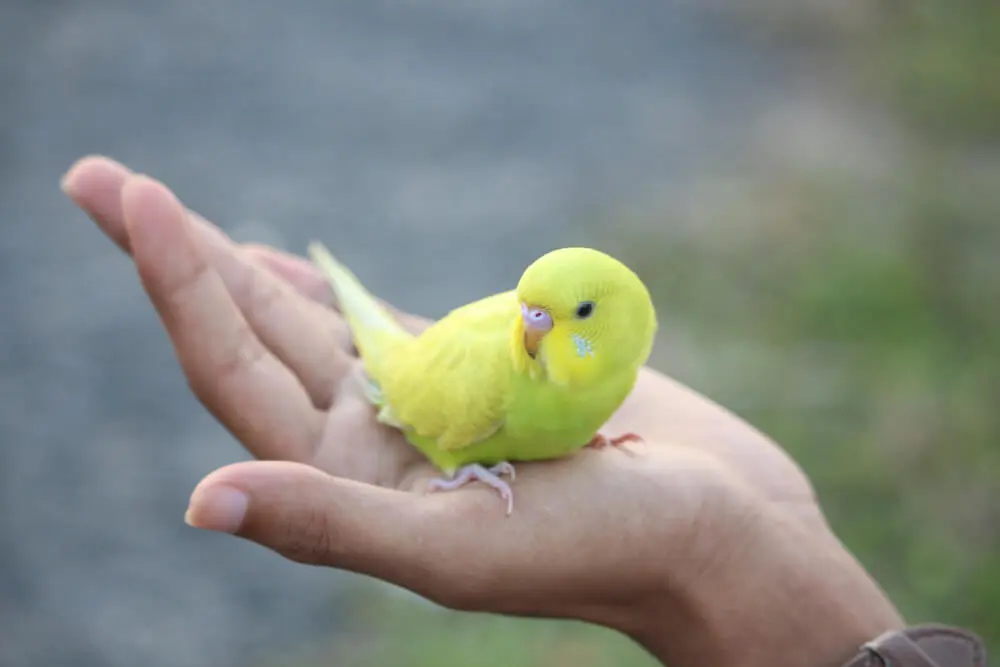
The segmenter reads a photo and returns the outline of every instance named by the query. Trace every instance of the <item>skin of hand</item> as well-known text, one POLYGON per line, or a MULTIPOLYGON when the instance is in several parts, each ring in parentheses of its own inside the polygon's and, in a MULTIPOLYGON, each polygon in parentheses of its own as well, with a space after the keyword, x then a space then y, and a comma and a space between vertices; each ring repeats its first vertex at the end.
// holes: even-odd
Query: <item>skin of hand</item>
MULTIPOLYGON (((625 632, 670 667, 840 665, 863 642, 904 623, 886 596, 828 528, 807 478, 778 446, 724 409, 653 370, 644 368, 631 395, 605 427, 611 432, 642 432, 645 442, 628 445, 632 455, 616 449, 586 450, 565 459, 521 465, 516 483, 520 509, 506 520, 497 520, 494 491, 480 484, 449 494, 415 494, 436 472, 394 429, 377 423, 353 373, 357 361, 346 325, 333 308, 329 286, 307 260, 264 247, 236 245, 216 227, 186 209, 165 186, 104 157, 87 157, 74 164, 61 181, 63 190, 134 262, 138 275, 169 336, 193 393, 257 460, 228 465, 207 475, 192 493, 186 519, 192 526, 239 535, 300 563, 334 567, 387 580, 453 609, 584 620, 625 632)), ((427 321, 393 310, 408 329, 419 331, 427 321)))

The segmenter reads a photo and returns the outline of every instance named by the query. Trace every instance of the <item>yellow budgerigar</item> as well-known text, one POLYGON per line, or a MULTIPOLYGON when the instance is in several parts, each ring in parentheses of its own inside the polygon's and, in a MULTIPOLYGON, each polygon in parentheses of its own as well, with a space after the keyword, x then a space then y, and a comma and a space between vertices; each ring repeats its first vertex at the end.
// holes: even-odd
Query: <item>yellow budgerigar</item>
POLYGON ((514 480, 514 462, 559 458, 589 446, 597 448, 641 439, 632 433, 609 439, 598 432, 634 388, 638 372, 649 356, 658 324, 648 289, 633 271, 607 254, 588 248, 562 248, 543 255, 525 270, 515 290, 499 293, 456 309, 416 336, 404 330, 347 268, 334 259, 322 244, 310 244, 309 254, 331 284, 363 362, 366 396, 378 409, 378 420, 401 430, 408 441, 446 476, 430 482, 429 491, 453 490, 477 479, 496 489, 512 512, 513 493, 503 474, 514 480))

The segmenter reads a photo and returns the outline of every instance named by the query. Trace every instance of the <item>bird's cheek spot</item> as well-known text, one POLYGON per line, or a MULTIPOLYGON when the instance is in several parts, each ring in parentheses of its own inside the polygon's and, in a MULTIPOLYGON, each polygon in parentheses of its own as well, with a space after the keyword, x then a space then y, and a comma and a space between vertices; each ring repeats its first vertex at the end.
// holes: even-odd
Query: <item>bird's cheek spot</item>
POLYGON ((587 339, 578 334, 573 334, 572 337, 577 355, 581 358, 592 357, 594 356, 593 347, 587 339))

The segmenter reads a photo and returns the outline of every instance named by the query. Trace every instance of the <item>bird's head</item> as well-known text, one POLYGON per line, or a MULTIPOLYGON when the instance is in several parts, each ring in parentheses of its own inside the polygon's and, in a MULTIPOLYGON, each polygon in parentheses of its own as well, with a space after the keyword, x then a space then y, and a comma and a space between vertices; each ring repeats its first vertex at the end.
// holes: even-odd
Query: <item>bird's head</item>
POLYGON ((586 248, 562 248, 548 253, 531 264, 522 276, 515 291, 522 308, 513 329, 511 344, 516 366, 535 375, 541 373, 554 382, 565 385, 577 385, 599 382, 607 373, 639 366, 648 359, 657 327, 656 316, 648 290, 636 274, 619 261, 599 251, 586 248))

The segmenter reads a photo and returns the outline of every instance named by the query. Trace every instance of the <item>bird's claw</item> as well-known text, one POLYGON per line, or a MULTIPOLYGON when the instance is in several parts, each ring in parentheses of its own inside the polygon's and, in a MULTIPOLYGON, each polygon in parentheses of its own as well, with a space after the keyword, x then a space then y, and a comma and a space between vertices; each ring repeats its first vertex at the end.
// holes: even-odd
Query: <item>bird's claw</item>
POLYGON ((506 473, 513 482, 515 478, 515 470, 513 465, 508 462, 501 462, 488 469, 478 464, 473 464, 462 467, 449 479, 437 478, 430 481, 427 488, 428 492, 456 490, 473 481, 481 481, 497 491, 501 498, 507 501, 506 515, 510 516, 513 509, 513 492, 509 484, 500 477, 506 473))
POLYGON ((506 461, 503 461, 489 468, 488 471, 496 476, 501 477, 505 474, 509 476, 511 481, 516 480, 516 471, 514 466, 510 463, 506 461))
POLYGON ((609 446, 621 448, 626 442, 634 442, 639 443, 643 442, 643 438, 637 434, 629 432, 617 437, 609 438, 598 432, 585 447, 596 449, 602 449, 609 446))

